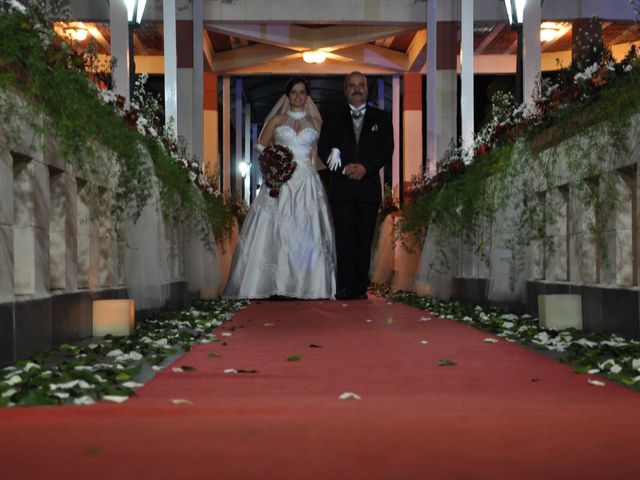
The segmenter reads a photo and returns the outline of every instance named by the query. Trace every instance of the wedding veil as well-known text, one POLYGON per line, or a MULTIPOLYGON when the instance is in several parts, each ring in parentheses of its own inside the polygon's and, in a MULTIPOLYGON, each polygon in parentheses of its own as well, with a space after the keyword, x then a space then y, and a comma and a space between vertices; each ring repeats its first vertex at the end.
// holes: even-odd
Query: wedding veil
MULTIPOLYGON (((310 95, 307 95, 304 108, 304 111, 309 122, 319 134, 322 126, 322 119, 320 113, 310 95)), ((290 103, 287 95, 283 94, 266 117, 258 139, 262 137, 264 130, 271 120, 277 115, 286 114, 290 111, 290 103)), ((311 154, 312 163, 317 170, 322 170, 326 168, 326 166, 317 154, 317 143, 313 147, 311 154)))
MULTIPOLYGON (((287 95, 283 94, 277 102, 264 120, 263 127, 258 138, 260 138, 264 130, 271 120, 277 115, 286 114, 290 111, 290 103, 287 95)), ((305 113, 313 127, 314 127, 319 133, 322 125, 322 121, 320 113, 310 95, 307 95, 304 108, 305 113)))

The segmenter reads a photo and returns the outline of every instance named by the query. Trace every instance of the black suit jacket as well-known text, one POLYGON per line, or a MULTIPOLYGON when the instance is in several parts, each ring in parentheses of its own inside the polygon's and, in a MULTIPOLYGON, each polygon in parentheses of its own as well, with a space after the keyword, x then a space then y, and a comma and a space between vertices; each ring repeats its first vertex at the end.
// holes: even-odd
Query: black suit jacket
POLYGON ((380 182, 379 171, 385 164, 391 160, 394 148, 393 129, 390 116, 382 110, 367 105, 360 136, 360 140, 357 144, 349 105, 345 105, 338 110, 330 113, 328 117, 324 119, 318 146, 318 154, 325 164, 332 148, 338 148, 341 153, 342 167, 331 173, 331 181, 330 194, 333 199, 346 200, 354 199, 363 201, 380 202, 382 197, 380 182), (351 163, 361 163, 366 169, 367 173, 360 181, 350 180, 347 176, 342 174, 342 168, 351 163))

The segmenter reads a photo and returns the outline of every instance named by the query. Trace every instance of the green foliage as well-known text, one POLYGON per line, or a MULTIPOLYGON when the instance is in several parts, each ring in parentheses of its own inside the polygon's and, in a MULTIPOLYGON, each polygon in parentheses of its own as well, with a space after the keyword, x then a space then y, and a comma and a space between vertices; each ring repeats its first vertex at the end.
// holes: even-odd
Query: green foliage
MULTIPOLYGON (((108 335, 101 339, 92 339, 92 343, 63 344, 54 349, 0 370, 0 407, 16 405, 51 405, 93 403, 107 395, 132 396, 139 385, 135 381, 144 368, 149 369, 166 363, 169 357, 190 349, 194 343, 213 343, 219 341, 212 331, 227 321, 229 314, 243 307, 247 302, 239 301, 218 300, 203 302, 186 310, 157 312, 136 323, 136 330, 131 336, 119 337, 108 335)), ((186 365, 181 365, 182 372, 194 372, 196 368, 186 365)))
MULTIPOLYGON (((143 85, 139 84, 131 110, 124 110, 124 100, 106 91, 101 91, 88 77, 87 72, 97 72, 95 56, 60 38, 55 33, 48 19, 64 17, 65 0, 54 0, 50 2, 27 1, 24 11, 3 4, 0 11, 0 116, 2 123, 3 148, 12 149, 20 144, 22 131, 30 129, 46 138, 44 148, 63 160, 78 177, 109 191, 112 214, 119 220, 126 216, 136 219, 158 189, 163 212, 166 217, 179 218, 206 240, 213 234, 217 242, 221 242, 231 234, 234 215, 244 210, 234 203, 230 205, 201 177, 197 182, 190 178, 188 168, 192 168, 193 160, 180 162, 187 157, 185 149, 177 144, 171 132, 162 126, 159 103, 153 96, 144 93, 143 85)), ((96 192, 92 198, 95 209, 103 208, 105 203, 96 192)), ((92 77, 100 79, 100 73, 91 73, 92 77)))
POLYGON ((410 192, 409 200, 404 207, 400 234, 422 246, 430 225, 438 227, 439 261, 446 265, 446 252, 454 241, 462 240, 482 255, 484 230, 495 221, 498 211, 506 224, 506 246, 512 253, 511 280, 521 266, 516 264, 524 249, 534 241, 540 241, 548 254, 545 259, 552 258, 554 243, 549 231, 556 217, 555 194, 568 195, 568 184, 586 208, 592 210, 595 221, 588 226, 597 241, 601 261, 607 259, 604 235, 608 221, 620 200, 607 172, 619 168, 618 159, 629 157, 629 137, 633 120, 640 111, 640 62, 634 47, 620 64, 614 64, 611 52, 603 47, 589 50, 590 54, 559 73, 558 83, 542 82, 535 100, 535 111, 528 113, 514 105, 508 95, 498 93, 492 100, 492 118, 478 134, 472 151, 464 152, 454 145, 438 165, 437 175, 428 179, 418 179, 410 192), (464 157, 474 159, 465 167, 460 165, 464 157), (508 209, 516 213, 506 218, 508 209))

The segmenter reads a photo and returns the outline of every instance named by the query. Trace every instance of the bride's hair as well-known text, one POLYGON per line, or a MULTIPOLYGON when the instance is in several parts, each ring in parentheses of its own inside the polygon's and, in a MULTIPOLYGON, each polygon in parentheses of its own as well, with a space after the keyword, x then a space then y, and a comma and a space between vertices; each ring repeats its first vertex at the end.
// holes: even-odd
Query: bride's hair
POLYGON ((304 84, 307 95, 310 93, 310 87, 309 82, 304 78, 299 76, 295 76, 291 78, 290 78, 286 84, 285 87, 285 95, 289 95, 291 91, 296 84, 300 83, 304 84))

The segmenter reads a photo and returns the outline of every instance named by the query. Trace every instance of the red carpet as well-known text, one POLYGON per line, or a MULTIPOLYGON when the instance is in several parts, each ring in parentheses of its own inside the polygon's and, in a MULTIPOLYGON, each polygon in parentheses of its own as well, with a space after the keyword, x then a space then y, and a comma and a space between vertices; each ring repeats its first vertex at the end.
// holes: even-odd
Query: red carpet
POLYGON ((640 394, 605 381, 606 387, 589 386, 586 375, 574 374, 570 368, 501 339, 496 345, 482 342, 490 335, 450 320, 418 321, 424 312, 400 304, 387 305, 380 298, 371 301, 337 302, 261 302, 238 313, 226 327, 233 329, 229 337, 218 336, 228 344, 201 344, 174 364, 192 366, 198 370, 176 374, 168 368, 139 390, 139 396, 121 405, 107 404, 85 407, 0 409, 0 468, 2 479, 144 478, 289 479, 390 479, 635 478, 640 468, 640 394), (355 392, 363 399, 342 401, 337 397, 344 392, 355 392), (224 374, 223 369, 257 369, 257 373, 224 374), (453 359, 455 366, 438 367, 439 359, 453 359), (171 399, 190 399, 191 405, 173 405, 171 399), (296 354, 304 357, 296 362, 285 361, 296 354), (214 351, 220 358, 208 357, 214 351))

